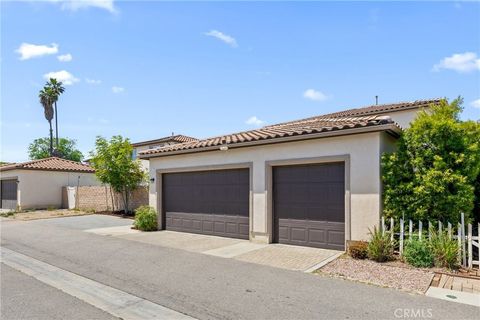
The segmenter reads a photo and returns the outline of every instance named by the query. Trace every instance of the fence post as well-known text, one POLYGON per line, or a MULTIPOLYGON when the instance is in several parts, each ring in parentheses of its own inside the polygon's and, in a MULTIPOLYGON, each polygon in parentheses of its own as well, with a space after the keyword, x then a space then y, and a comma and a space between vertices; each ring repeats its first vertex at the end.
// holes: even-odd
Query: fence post
POLYGON ((428 223, 428 235, 430 241, 431 238, 432 228, 432 224, 429 220, 428 223))
POLYGON ((461 212, 461 234, 462 252, 462 264, 465 268, 467 263, 466 258, 466 254, 465 229, 465 225, 464 214, 465 213, 461 212))
POLYGON ((439 234, 441 234, 443 230, 442 222, 439 220, 438 223, 439 234))
POLYGON ((450 222, 448 222, 448 236, 451 241, 452 238, 452 226, 450 222))
POLYGON ((413 228, 413 224, 412 220, 409 220, 409 240, 411 240, 412 236, 413 228))
POLYGON ((381 225, 382 231, 382 235, 385 235, 385 227, 386 229, 385 222, 385 218, 383 215, 381 218, 381 225))
POLYGON ((390 225, 391 239, 393 242, 394 238, 394 221, 393 216, 390 220, 390 225))
POLYGON ((468 244, 468 268, 472 268, 473 266, 473 257, 472 238, 472 225, 470 224, 468 224, 468 234, 467 238, 468 244))
POLYGON ((400 219, 400 234, 399 247, 399 251, 401 257, 403 254, 404 236, 404 223, 403 219, 400 219))
POLYGON ((461 225, 462 224, 458 223, 457 229, 457 233, 458 251, 458 260, 459 264, 461 264, 462 258, 461 259, 462 253, 461 238, 462 234, 461 229, 461 225))
POLYGON ((419 221, 419 232, 418 230, 419 240, 423 239, 422 238, 422 229, 423 225, 422 221, 419 221))

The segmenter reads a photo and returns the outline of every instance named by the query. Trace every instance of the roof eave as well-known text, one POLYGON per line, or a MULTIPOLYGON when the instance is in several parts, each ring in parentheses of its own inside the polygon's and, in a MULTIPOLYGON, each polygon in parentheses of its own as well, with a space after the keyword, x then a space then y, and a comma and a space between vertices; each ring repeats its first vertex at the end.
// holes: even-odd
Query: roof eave
MULTIPOLYGON (((329 131, 312 134, 308 134, 292 136, 277 138, 265 139, 240 143, 228 144, 229 149, 248 147, 288 142, 300 141, 339 136, 357 134, 380 131, 385 131, 389 134, 395 137, 399 137, 402 131, 402 129, 393 123, 371 126, 367 126, 359 128, 345 129, 333 131, 329 131)), ((180 150, 168 152, 161 152, 153 154, 140 154, 138 158, 147 160, 151 158, 170 156, 176 155, 212 151, 219 151, 220 145, 215 146, 180 150)))
POLYGON ((96 171, 82 170, 72 170, 60 169, 56 169, 36 168, 29 168, 21 167, 18 167, 14 168, 0 169, 0 172, 3 172, 15 170, 20 170, 39 171, 47 171, 60 172, 79 173, 90 173, 94 174, 95 172, 96 171))

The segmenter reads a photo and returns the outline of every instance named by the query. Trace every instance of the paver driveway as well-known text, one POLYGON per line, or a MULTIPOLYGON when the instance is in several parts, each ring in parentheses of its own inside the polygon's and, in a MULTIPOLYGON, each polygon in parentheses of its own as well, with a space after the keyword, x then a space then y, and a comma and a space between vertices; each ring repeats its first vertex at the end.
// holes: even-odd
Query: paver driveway
POLYGON ((86 230, 88 232, 106 236, 113 236, 121 238, 150 244, 212 255, 224 258, 232 258, 247 262, 265 265, 292 270, 305 271, 312 271, 330 261, 341 253, 340 251, 296 246, 277 244, 259 244, 244 240, 206 235, 169 231, 145 232, 140 232, 136 230, 132 230, 130 225, 102 228, 97 228, 86 230))

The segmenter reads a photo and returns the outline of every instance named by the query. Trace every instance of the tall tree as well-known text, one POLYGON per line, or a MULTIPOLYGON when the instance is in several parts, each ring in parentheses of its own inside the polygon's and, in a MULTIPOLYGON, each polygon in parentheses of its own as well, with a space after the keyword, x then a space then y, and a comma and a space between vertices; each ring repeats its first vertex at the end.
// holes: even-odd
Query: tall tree
POLYGON ((119 135, 113 137, 108 141, 102 137, 97 137, 96 142, 95 151, 91 153, 91 163, 95 170, 95 175, 102 183, 110 185, 113 190, 121 194, 126 213, 131 213, 130 206, 130 198, 132 191, 136 189, 142 182, 146 182, 147 178, 146 172, 143 170, 139 160, 132 160, 132 155, 133 149, 129 140, 119 135))
POLYGON ((412 123, 410 128, 405 130, 398 142, 398 150, 392 154, 385 154, 382 159, 383 169, 384 195, 384 211, 387 216, 400 217, 415 220, 437 220, 454 223, 458 222, 462 211, 468 220, 475 218, 472 214, 474 207, 478 207, 479 200, 478 183, 480 175, 480 123, 460 120, 459 116, 462 110, 462 99, 458 98, 449 103, 445 99, 438 105, 431 106, 431 111, 423 111, 412 123))
MULTIPOLYGON (((57 150, 57 154, 66 159, 79 162, 83 159, 83 154, 77 149, 75 140, 66 138, 59 138, 59 145, 57 150)), ((29 146, 28 151, 30 160, 33 160, 46 158, 50 156, 49 149, 49 138, 38 138, 33 141, 29 146)))
POLYGON ((56 148, 55 148, 58 152, 59 148, 58 127, 58 119, 57 102, 60 96, 60 95, 64 93, 65 89, 63 86, 63 83, 54 78, 50 78, 48 82, 46 83, 46 87, 50 88, 49 93, 51 94, 51 98, 54 104, 55 123, 56 137, 56 148))
POLYGON ((50 129, 50 142, 49 151, 51 157, 53 154, 53 136, 52 121, 54 114, 52 97, 52 93, 51 93, 49 88, 48 87, 44 87, 39 93, 39 99, 41 104, 44 109, 44 115, 46 119, 49 123, 50 129))

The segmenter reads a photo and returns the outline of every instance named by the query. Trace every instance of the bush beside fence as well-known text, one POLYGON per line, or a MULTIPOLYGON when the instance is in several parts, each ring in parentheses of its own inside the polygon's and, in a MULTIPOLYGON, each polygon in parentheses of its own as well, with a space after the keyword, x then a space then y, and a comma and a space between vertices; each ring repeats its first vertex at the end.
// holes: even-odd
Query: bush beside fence
POLYGON ((480 267, 480 236, 479 238, 480 223, 478 224, 475 236, 472 224, 465 224, 464 215, 462 212, 460 222, 455 226, 449 222, 445 227, 441 221, 436 221, 434 225, 430 220, 424 227, 423 221, 416 222, 409 220, 407 226, 403 218, 396 222, 394 218, 381 217, 381 229, 383 234, 389 233, 392 240, 395 240, 398 244, 398 250, 401 257, 404 251, 405 242, 416 237, 420 240, 427 238, 431 240, 433 232, 441 233, 446 231, 449 239, 457 239, 459 251, 458 261, 460 266, 471 268, 475 267, 480 267), (406 225, 409 229, 405 230, 406 225))

